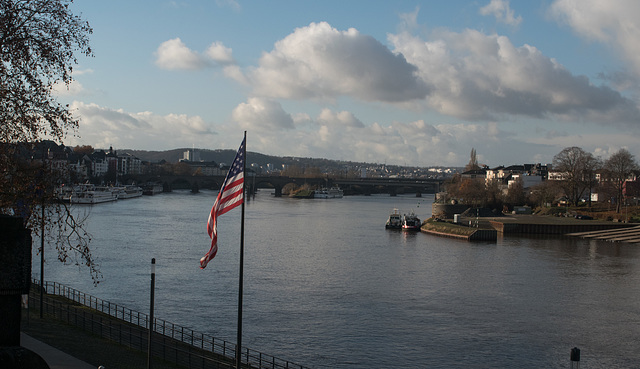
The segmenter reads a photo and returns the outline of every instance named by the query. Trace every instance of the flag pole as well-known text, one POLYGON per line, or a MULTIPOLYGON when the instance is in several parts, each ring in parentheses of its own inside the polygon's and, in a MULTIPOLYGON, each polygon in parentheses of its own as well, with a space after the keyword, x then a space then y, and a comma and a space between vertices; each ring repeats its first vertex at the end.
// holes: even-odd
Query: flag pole
POLYGON ((243 186, 242 184, 243 201, 241 207, 241 225, 240 246, 239 269, 239 285, 238 308, 237 338, 236 353, 236 369, 241 369, 241 357, 242 347, 241 343, 242 339, 242 322, 243 300, 243 270, 244 248, 244 233, 245 211, 245 203, 244 199, 246 186, 246 131, 244 131, 244 141, 245 143, 243 149, 243 186))

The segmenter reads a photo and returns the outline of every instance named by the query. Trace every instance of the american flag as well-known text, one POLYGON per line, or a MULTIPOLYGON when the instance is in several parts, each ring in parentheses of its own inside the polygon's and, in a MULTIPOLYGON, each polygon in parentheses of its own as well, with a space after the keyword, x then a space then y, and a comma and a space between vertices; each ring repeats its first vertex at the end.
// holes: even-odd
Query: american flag
POLYGON ((242 204, 244 197, 243 187, 244 179, 245 145, 246 137, 242 142, 234 160, 224 181, 213 206, 207 224, 207 229, 208 233, 211 238, 211 248, 207 253, 200 261, 201 269, 204 269, 207 265, 215 256, 218 250, 217 243, 217 217, 224 214, 234 208, 242 204))

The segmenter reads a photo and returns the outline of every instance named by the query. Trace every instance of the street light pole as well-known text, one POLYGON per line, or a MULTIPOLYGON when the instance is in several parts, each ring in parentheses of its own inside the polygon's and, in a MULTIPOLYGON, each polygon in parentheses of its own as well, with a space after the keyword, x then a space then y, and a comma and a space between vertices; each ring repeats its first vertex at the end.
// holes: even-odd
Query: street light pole
POLYGON ((148 326, 148 350, 147 365, 147 369, 151 369, 151 359, 152 353, 151 349, 152 345, 152 334, 154 327, 154 300, 155 278, 155 258, 152 258, 151 265, 151 276, 150 299, 150 310, 148 326))
POLYGON ((45 208, 44 193, 43 198, 41 205, 42 209, 41 217, 42 215, 41 222, 41 245, 40 252, 41 256, 40 261, 40 318, 43 319, 43 308, 44 304, 43 303, 44 293, 43 288, 44 290, 44 244, 45 222, 45 208))
POLYGON ((43 312, 44 306, 43 302, 44 298, 44 255, 45 247, 44 249, 45 240, 44 242, 45 232, 45 192, 44 187, 45 165, 45 160, 44 147, 42 153, 42 166, 41 201, 41 245, 40 252, 41 256, 40 261, 40 318, 43 319, 43 312))

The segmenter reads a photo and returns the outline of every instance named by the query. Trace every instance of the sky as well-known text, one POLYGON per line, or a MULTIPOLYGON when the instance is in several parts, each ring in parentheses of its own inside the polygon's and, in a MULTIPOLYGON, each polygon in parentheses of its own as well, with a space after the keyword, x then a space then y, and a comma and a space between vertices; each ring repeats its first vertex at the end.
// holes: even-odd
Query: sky
POLYGON ((77 1, 71 5, 72 12, 88 21, 94 31, 90 38, 94 57, 79 57, 70 86, 56 86, 58 100, 69 105, 80 124, 78 131, 67 136, 65 144, 120 149, 167 150, 178 148, 237 149, 247 130, 247 150, 270 155, 307 157, 410 166, 465 166, 475 148, 479 164, 491 166, 550 162, 565 147, 578 146, 604 160, 623 147, 640 159, 640 2, 633 0, 542 0, 398 1, 364 0, 335 1, 147 0, 112 0, 108 1, 77 1))

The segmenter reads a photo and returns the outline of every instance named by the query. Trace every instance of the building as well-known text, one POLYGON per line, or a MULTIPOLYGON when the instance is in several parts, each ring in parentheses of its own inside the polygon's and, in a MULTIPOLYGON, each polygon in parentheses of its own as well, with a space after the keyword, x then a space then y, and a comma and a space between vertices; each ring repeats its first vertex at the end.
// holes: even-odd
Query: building
POLYGON ((182 161, 198 162, 201 161, 200 151, 194 148, 195 149, 189 149, 185 151, 184 150, 182 161))

